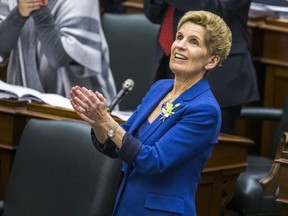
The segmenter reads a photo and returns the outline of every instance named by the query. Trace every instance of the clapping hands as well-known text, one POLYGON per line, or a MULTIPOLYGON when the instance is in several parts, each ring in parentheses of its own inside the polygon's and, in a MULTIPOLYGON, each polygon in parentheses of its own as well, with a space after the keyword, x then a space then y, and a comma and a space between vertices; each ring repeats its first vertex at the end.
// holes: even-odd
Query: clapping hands
POLYGON ((95 93, 91 90, 86 89, 88 88, 76 86, 70 90, 71 99, 70 101, 72 106, 77 113, 83 120, 88 122, 89 124, 94 125, 96 124, 99 125, 106 122, 107 119, 111 118, 111 117, 107 110, 106 100, 102 94, 97 91, 95 93))

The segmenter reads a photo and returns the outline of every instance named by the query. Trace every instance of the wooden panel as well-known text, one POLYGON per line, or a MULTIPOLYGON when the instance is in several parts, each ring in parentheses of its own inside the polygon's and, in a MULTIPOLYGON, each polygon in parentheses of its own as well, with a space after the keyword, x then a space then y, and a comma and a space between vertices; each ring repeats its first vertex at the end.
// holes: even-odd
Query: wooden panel
POLYGON ((15 149, 7 149, 0 147, 0 199, 3 200, 5 192, 5 191, 7 187, 10 171, 14 156, 15 152, 15 149))
POLYGON ((129 0, 122 3, 122 5, 126 7, 127 13, 143 13, 144 11, 143 0, 129 0))
POLYGON ((221 215, 221 210, 220 205, 221 207, 222 194, 223 186, 222 177, 220 172, 214 172, 212 173, 202 174, 201 179, 196 195, 196 205, 197 215, 209 216, 220 215, 221 215), (202 207, 204 202, 205 204, 205 208, 202 207))
POLYGON ((288 33, 284 32, 277 31, 273 31, 269 29, 265 30, 264 38, 263 57, 263 62, 268 63, 279 65, 288 66, 288 58, 286 45, 288 44, 288 33))
POLYGON ((3 66, 5 67, 0 67, 0 80, 1 80, 5 81, 6 79, 7 70, 7 66, 3 66))
POLYGON ((1 111, 0 114, 0 147, 13 150, 17 145, 19 141, 19 138, 21 135, 26 123, 25 121, 25 117, 21 114, 21 109, 23 112, 23 106, 25 106, 27 102, 14 102, 2 101, 3 106, 1 111))

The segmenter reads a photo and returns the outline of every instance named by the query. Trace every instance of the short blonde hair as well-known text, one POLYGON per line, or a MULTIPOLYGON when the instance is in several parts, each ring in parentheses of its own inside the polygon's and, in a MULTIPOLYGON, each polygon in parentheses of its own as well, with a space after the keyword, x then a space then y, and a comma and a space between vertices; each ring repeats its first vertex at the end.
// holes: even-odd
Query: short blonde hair
POLYGON ((190 11, 186 12, 179 22, 177 29, 177 32, 184 23, 191 22, 203 26, 206 30, 205 38, 205 42, 208 49, 208 53, 212 56, 215 55, 219 56, 220 60, 218 64, 219 66, 226 59, 230 52, 232 40, 232 34, 230 29, 223 19, 219 17, 219 16, 207 11, 190 11))

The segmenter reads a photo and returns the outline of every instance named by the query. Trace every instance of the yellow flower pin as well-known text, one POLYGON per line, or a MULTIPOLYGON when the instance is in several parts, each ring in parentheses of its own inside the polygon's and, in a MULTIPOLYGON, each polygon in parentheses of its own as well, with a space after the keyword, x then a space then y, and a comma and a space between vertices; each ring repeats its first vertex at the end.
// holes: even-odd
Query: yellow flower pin
POLYGON ((173 104, 173 103, 165 102, 163 105, 162 109, 161 107, 161 113, 162 117, 159 119, 164 121, 167 118, 171 116, 171 115, 175 113, 173 110, 181 105, 182 104, 178 103, 174 105, 173 104))

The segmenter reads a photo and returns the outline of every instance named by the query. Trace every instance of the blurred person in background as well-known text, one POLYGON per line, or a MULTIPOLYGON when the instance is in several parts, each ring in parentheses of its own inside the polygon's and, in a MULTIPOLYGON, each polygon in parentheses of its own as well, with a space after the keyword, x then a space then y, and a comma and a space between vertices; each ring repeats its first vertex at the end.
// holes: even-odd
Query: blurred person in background
POLYGON ((98 0, 20 0, 19 2, 15 0, 0 0, 0 64, 5 65, 8 61, 7 78, 7 83, 29 87, 44 93, 56 93, 66 97, 70 97, 70 89, 76 85, 84 85, 94 90, 102 93, 110 102, 115 95, 116 91, 114 80, 109 65, 109 52, 106 40, 104 36, 101 24, 99 4, 98 0))

